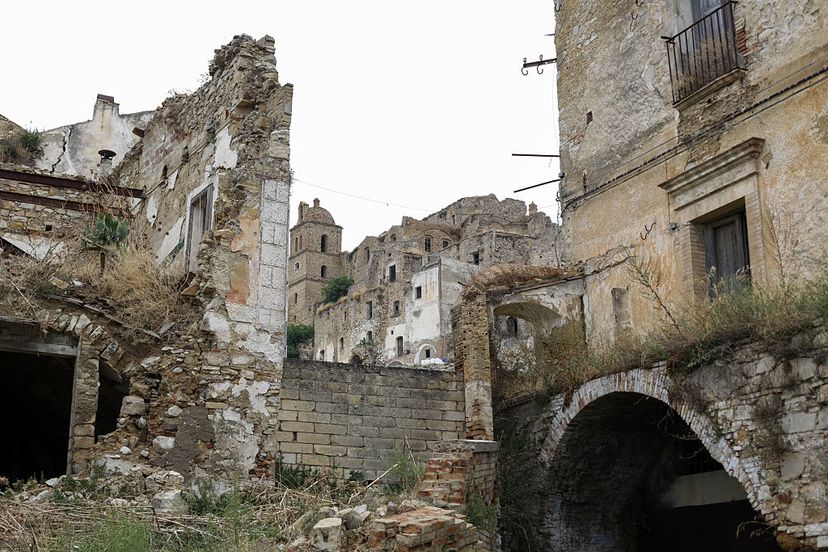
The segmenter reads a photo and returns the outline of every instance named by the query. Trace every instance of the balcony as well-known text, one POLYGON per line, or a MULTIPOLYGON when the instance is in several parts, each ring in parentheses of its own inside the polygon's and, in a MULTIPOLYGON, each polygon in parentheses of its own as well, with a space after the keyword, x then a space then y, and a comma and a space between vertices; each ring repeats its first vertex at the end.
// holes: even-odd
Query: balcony
POLYGON ((726 2, 719 8, 706 15, 689 27, 671 37, 665 37, 668 53, 668 60, 672 86, 673 102, 677 107, 692 96, 706 95, 705 92, 717 89, 712 83, 728 84, 743 71, 742 61, 738 48, 734 19, 733 7, 737 2, 726 2), (734 75, 733 79, 725 78, 734 75))

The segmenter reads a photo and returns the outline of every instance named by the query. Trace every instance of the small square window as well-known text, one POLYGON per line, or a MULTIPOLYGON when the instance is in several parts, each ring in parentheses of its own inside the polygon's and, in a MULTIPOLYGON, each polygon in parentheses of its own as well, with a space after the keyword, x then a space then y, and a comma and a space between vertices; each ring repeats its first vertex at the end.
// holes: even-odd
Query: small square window
POLYGON ((421 286, 417 286, 416 288, 415 286, 415 298, 418 299, 422 298, 422 288, 421 286))
POLYGON ((473 260, 473 264, 478 265, 480 264, 481 258, 479 251, 472 254, 473 260))

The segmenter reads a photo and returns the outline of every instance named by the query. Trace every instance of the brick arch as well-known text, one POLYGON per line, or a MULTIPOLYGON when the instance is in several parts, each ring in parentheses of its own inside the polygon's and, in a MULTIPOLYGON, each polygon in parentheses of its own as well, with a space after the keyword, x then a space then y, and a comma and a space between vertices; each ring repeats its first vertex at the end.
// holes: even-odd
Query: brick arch
POLYGON ((671 396, 670 391, 672 382, 664 367, 649 369, 637 369, 610 375, 587 382, 574 391, 568 403, 564 405, 548 423, 549 429, 544 438, 540 451, 540 460, 546 468, 551 468, 555 461, 559 446, 573 421, 585 408, 599 399, 618 393, 634 393, 655 399, 672 408, 695 434, 713 458, 720 463, 728 474, 737 479, 746 493, 751 506, 756 510, 767 516, 772 510, 769 504, 760 502, 757 491, 760 485, 759 480, 754 480, 744 468, 739 457, 723 436, 719 436, 709 418, 695 410, 686 403, 671 396))

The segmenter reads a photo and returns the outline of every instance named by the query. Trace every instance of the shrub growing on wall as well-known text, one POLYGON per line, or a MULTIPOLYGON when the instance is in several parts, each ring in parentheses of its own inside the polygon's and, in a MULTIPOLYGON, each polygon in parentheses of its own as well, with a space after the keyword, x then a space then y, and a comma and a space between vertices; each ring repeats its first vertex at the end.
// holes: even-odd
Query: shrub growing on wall
POLYGON ((333 303, 342 297, 346 296, 349 288, 354 282, 351 278, 343 276, 332 279, 322 290, 323 296, 323 301, 326 303, 333 303))
POLYGON ((40 132, 33 130, 23 130, 18 133, 0 140, 0 162, 27 164, 31 164, 43 154, 42 139, 40 132))
POLYGON ((288 324, 287 329, 287 358, 299 358, 299 345, 310 343, 314 336, 314 330, 313 326, 301 324, 288 324))

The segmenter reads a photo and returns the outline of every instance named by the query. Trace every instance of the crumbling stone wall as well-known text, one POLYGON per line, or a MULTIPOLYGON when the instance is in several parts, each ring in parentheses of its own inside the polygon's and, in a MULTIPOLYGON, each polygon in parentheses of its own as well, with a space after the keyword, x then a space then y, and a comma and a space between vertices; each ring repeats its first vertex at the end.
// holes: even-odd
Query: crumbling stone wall
POLYGON ((102 184, 82 178, 64 175, 55 176, 36 170, 14 165, 0 165, 0 232, 4 234, 15 234, 17 238, 43 236, 62 238, 78 235, 79 228, 87 224, 96 213, 104 211, 125 214, 135 198, 140 196, 140 190, 102 184))
POLYGON ((81 344, 74 393, 71 471, 83 474, 95 461, 122 473, 153 467, 178 470, 189 483, 201 478, 227 482, 237 477, 268 475, 276 459, 277 445, 271 436, 276 432, 285 341, 285 304, 289 185, 289 134, 292 86, 278 84, 272 37, 256 40, 242 34, 217 51, 210 65, 210 80, 192 94, 172 97, 155 113, 139 141, 108 179, 124 189, 143 190, 141 201, 134 207, 130 235, 137 243, 148 243, 161 269, 182 282, 181 300, 188 303, 190 315, 158 328, 122 332, 126 327, 105 304, 75 297, 68 283, 38 317, 46 327, 80 336, 81 344), (98 378, 103 374, 129 385, 114 432, 94 438, 98 378), (212 208, 207 213, 206 232, 198 244, 188 232, 191 202, 196 193, 210 191, 212 208))
POLYGON ((463 410, 462 375, 451 366, 419 369, 367 366, 288 360, 284 368, 281 389, 281 404, 278 414, 279 426, 272 439, 283 462, 291 465, 304 464, 309 466, 330 467, 344 475, 358 472, 368 479, 376 478, 392 465, 395 457, 410 449, 420 459, 430 458, 430 448, 441 441, 461 438, 463 430, 463 410))
MULTIPOLYGON (((602 469, 601 462, 606 463, 606 474, 625 469, 621 455, 626 448, 649 446, 648 442, 634 443, 635 436, 619 432, 583 434, 578 438, 590 447, 578 448, 572 438, 590 424, 578 424, 578 415, 601 400, 632 393, 640 396, 636 404, 652 404, 652 398, 671 407, 693 431, 714 459, 743 486, 752 507, 776 530, 779 543, 785 550, 828 549, 826 529, 826 470, 824 452, 828 437, 828 404, 824 395, 828 386, 828 368, 825 364, 825 332, 812 336, 797 337, 802 346, 800 356, 782 357, 751 344, 742 344, 733 354, 686 375, 669 373, 664 367, 620 373, 590 381, 571 393, 555 395, 532 415, 525 405, 512 405, 498 415, 523 421, 515 432, 528 431, 533 437, 541 468, 550 470, 539 480, 548 482, 559 491, 541 493, 548 501, 541 507, 545 521, 541 530, 551 550, 572 550, 592 541, 592 549, 600 549, 597 538, 630 533, 628 528, 610 526, 620 520, 612 515, 613 508, 625 509, 635 489, 624 484, 633 481, 639 476, 629 471, 625 476, 601 478, 609 483, 614 492, 599 494, 600 481, 595 481, 595 489, 578 489, 577 470, 602 469), (603 513, 583 520, 583 526, 562 525, 567 506, 560 493, 581 492, 583 498, 594 492, 603 497, 603 513), (585 451, 604 450, 608 456, 582 457, 585 451), (566 472, 566 481, 555 479, 566 472)), ((611 547, 619 544, 611 539, 600 545, 611 547)))
MULTIPOLYGON (((322 305, 315 314, 315 357, 342 362, 358 358, 363 361, 411 365, 422 362, 426 348, 432 356, 450 358, 453 353, 451 334, 450 311, 459 301, 462 286, 482 267, 504 262, 557 265, 560 261, 560 227, 534 206, 512 199, 499 200, 493 195, 461 199, 442 210, 419 220, 408 217, 377 237, 367 237, 353 252, 341 254, 342 272, 355 280, 348 296, 334 305, 322 305), (396 343, 399 336, 404 338, 403 353, 398 355, 396 343), (390 281, 389 269, 393 265, 396 270, 396 281, 390 281), (373 305, 373 317, 367 317, 368 301, 373 305), (421 288, 422 297, 415 297, 417 287, 421 288)), ((305 274, 315 276, 322 261, 329 262, 321 253, 310 254, 307 249, 318 247, 319 234, 333 227, 330 213, 318 206, 304 207, 311 221, 304 219, 293 228, 293 248, 299 247, 296 240, 302 239, 302 251, 291 258, 297 284, 291 284, 289 319, 306 320, 308 306, 319 302, 322 297, 312 297, 311 283, 302 283, 305 274)))

